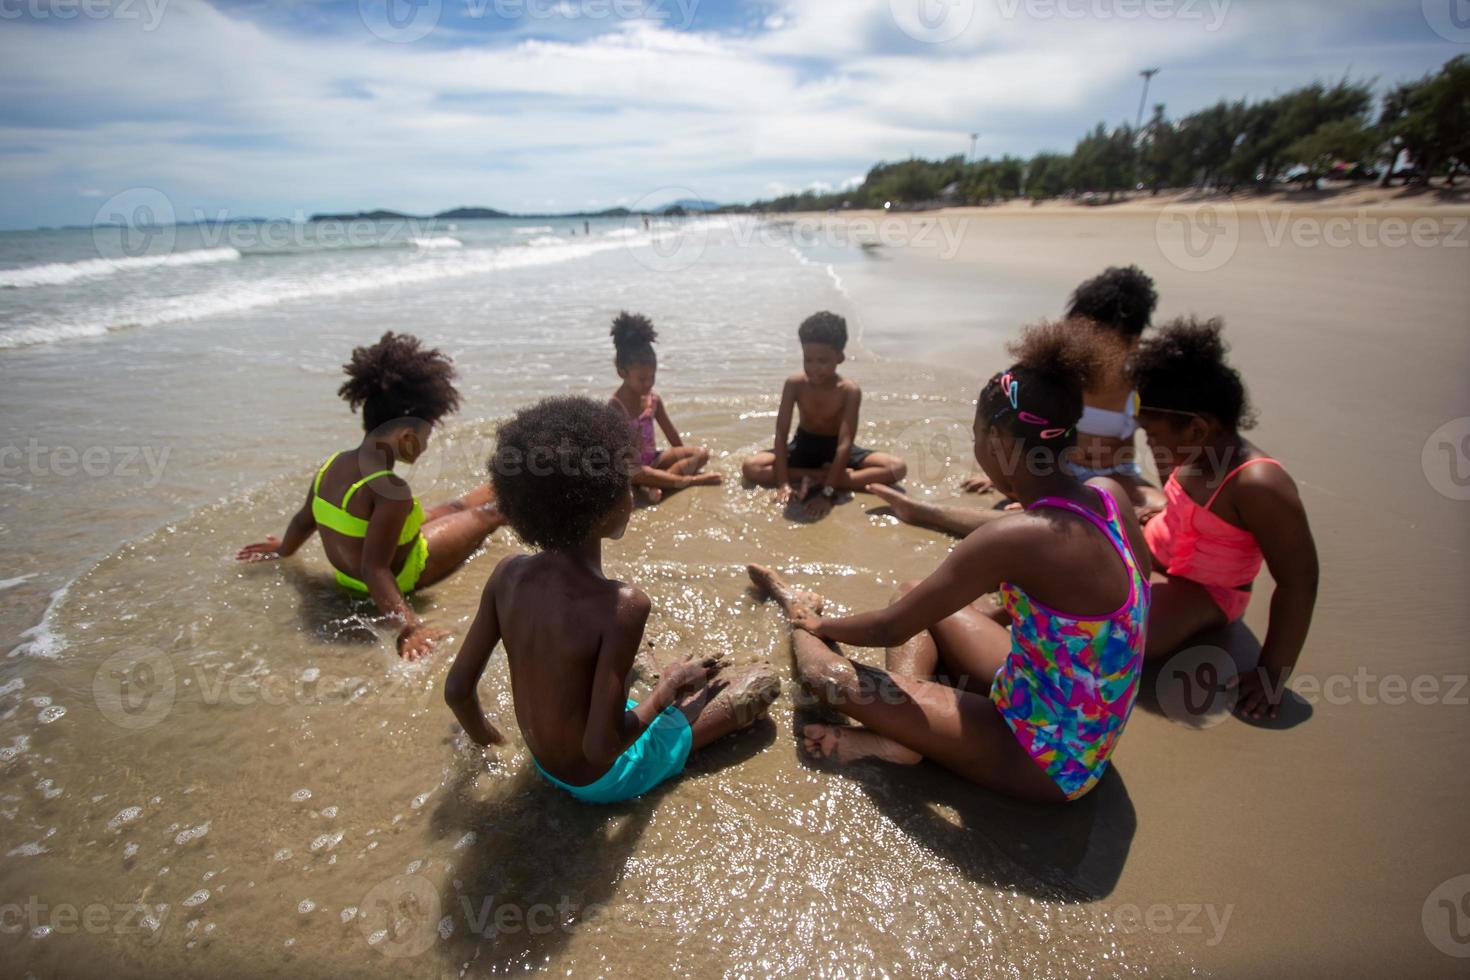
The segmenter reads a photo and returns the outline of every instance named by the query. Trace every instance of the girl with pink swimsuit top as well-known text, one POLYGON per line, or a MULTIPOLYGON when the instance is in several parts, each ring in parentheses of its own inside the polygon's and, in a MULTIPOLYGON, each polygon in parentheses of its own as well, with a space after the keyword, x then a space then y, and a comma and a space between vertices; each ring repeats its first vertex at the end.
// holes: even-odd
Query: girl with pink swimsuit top
POLYGON ((1257 539, 1250 532, 1229 523, 1211 510, 1220 494, 1241 471, 1256 464, 1282 465, 1268 456, 1247 461, 1229 473, 1203 507, 1189 496, 1174 474, 1165 486, 1167 508, 1144 526, 1144 534, 1159 571, 1190 580, 1202 586, 1231 623, 1242 619, 1249 603, 1252 585, 1263 564, 1264 557, 1257 539))

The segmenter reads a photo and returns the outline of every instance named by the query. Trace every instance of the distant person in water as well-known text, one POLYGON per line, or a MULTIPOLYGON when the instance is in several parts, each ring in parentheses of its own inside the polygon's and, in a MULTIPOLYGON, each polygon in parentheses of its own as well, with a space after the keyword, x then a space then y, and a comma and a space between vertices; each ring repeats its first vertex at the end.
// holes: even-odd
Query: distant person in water
POLYGON ((242 561, 276 560, 294 555, 318 530, 339 584, 351 592, 370 597, 380 612, 401 626, 396 642, 400 655, 411 661, 423 657, 449 633, 418 619, 405 596, 442 580, 462 565, 504 521, 488 484, 426 512, 405 481, 393 472, 397 462, 412 464, 426 451, 435 425, 460 407, 453 365, 440 351, 423 347, 416 337, 388 332, 374 345, 354 349, 339 395, 356 411, 361 408, 366 436, 358 446, 334 454, 317 471, 301 509, 293 516, 285 533, 242 548, 235 557, 242 561))
POLYGON ((1264 562, 1276 584, 1258 668, 1240 674, 1237 712, 1256 718, 1277 715, 1283 690, 1300 656, 1313 618, 1319 579, 1317 549, 1297 486, 1283 466, 1241 435, 1255 423, 1242 377, 1226 362, 1221 321, 1180 320, 1162 328, 1141 344, 1131 362, 1131 376, 1140 394, 1139 418, 1161 473, 1167 474, 1167 504, 1160 513, 1146 513, 1145 536, 1155 564, 1154 604, 1149 623, 1148 656, 1152 660, 1169 656, 1202 631, 1222 627, 1244 617, 1255 580, 1264 562))
POLYGON ((484 747, 505 741, 482 713, 477 686, 496 645, 505 645, 516 718, 536 767, 549 782, 586 803, 613 803, 639 796, 682 772, 689 754, 758 720, 781 691, 779 679, 770 667, 756 667, 728 675, 722 657, 687 657, 664 665, 654 690, 640 703, 628 698, 632 671, 652 605, 638 587, 607 578, 602 568, 602 541, 621 539, 633 508, 630 473, 634 448, 624 418, 612 408, 583 398, 555 398, 522 411, 501 428, 492 468, 495 489, 513 529, 539 554, 506 558, 495 570, 483 592, 479 610, 448 675, 444 696, 471 740, 484 747))
POLYGON ((722 484, 722 475, 715 473, 700 473, 711 457, 707 448, 685 446, 677 428, 673 425, 662 399, 654 392, 658 363, 653 345, 657 339, 657 332, 648 317, 622 312, 613 322, 611 331, 615 348, 615 367, 622 383, 609 402, 623 414, 636 437, 638 467, 632 478, 634 486, 640 488, 649 502, 657 503, 666 491, 722 484), (655 423, 669 443, 669 448, 659 452, 655 432, 655 423))
POLYGON ((863 490, 871 486, 898 484, 907 473, 907 464, 896 456, 859 447, 855 442, 862 396, 859 385, 836 372, 845 359, 848 331, 845 319, 830 312, 820 312, 805 320, 798 331, 803 353, 803 373, 791 376, 784 384, 776 422, 774 448, 749 457, 743 464, 743 477, 757 485, 776 489, 778 503, 785 506, 795 499, 803 503, 805 515, 813 520, 829 513, 837 493, 863 490), (794 412, 799 413, 795 436, 788 444, 794 412))
POLYGON ((1027 800, 1054 802, 1079 799, 1102 778, 1134 706, 1142 666, 1149 604, 1149 566, 1143 536, 1125 490, 1110 478, 1081 481, 1061 464, 1062 456, 1072 448, 1083 409, 1082 393, 1095 368, 1092 353, 1068 325, 1054 324, 1030 329, 1013 349, 1018 362, 984 385, 974 422, 975 456, 988 478, 1026 507, 972 533, 928 579, 903 585, 888 608, 841 618, 824 618, 821 597, 794 591, 771 570, 755 564, 748 569, 756 587, 775 598, 790 617, 797 671, 805 688, 826 705, 861 725, 808 724, 801 730, 806 751, 842 763, 871 756, 911 765, 926 757, 991 790, 1027 800), (852 662, 834 644, 887 648, 886 672, 852 662))
MULTIPOLYGON (((1125 488, 1135 509, 1148 510, 1163 507, 1163 492, 1149 483, 1137 461, 1135 445, 1138 396, 1126 372, 1126 359, 1136 348, 1157 307, 1158 297, 1153 280, 1136 266, 1112 267, 1078 286, 1070 299, 1066 322, 1087 333, 1100 367, 1084 396, 1084 412, 1078 423, 1078 443, 1066 463, 1081 480, 1105 475, 1125 488)), ((898 519, 961 536, 1000 516, 1002 512, 935 504, 876 488, 874 492, 888 502, 898 519)), ((961 485, 967 492, 985 492, 994 486, 984 475, 967 478, 961 485)))

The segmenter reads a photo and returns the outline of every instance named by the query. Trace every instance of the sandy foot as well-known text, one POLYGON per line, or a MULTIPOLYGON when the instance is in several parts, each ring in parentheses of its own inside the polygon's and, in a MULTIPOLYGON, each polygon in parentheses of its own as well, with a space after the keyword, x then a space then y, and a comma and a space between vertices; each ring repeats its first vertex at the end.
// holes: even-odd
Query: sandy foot
POLYGON ((844 764, 864 759, 875 758, 903 765, 915 765, 922 759, 922 755, 866 728, 842 725, 808 724, 803 729, 804 748, 810 755, 844 764))

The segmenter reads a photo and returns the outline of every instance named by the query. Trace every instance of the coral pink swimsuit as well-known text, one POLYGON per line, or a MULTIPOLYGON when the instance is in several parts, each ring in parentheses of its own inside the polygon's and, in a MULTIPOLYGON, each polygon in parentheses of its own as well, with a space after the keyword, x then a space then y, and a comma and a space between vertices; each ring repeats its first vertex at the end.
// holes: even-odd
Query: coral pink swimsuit
POLYGON ((1243 617, 1250 601, 1252 584, 1262 566, 1264 558, 1258 542, 1250 532, 1231 524, 1213 512, 1211 508, 1222 491, 1241 471, 1253 465, 1266 463, 1282 466, 1272 458, 1262 457, 1247 461, 1229 473, 1204 506, 1197 505, 1172 473, 1165 487, 1167 505, 1164 511, 1144 526, 1145 539, 1160 571, 1192 581, 1202 586, 1232 624, 1243 617))

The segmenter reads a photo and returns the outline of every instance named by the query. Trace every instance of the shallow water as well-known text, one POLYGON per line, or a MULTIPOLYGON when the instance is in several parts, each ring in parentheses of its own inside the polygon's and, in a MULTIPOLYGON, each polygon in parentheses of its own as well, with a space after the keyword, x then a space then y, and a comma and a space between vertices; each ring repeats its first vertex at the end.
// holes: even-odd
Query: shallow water
MULTIPOLYGON (((354 441, 354 421, 331 396, 347 350, 387 329, 411 330, 452 352, 462 372, 466 407, 406 478, 430 502, 480 481, 497 419, 534 396, 570 390, 603 396, 616 386, 605 325, 620 307, 647 311, 664 332, 660 388, 682 430, 713 447, 726 487, 688 492, 636 514, 625 540, 607 548, 607 572, 640 584, 654 600, 645 659, 699 649, 789 668, 789 643, 777 612, 750 594, 741 564, 765 560, 849 610, 884 602, 898 581, 932 570, 949 543, 893 524, 867 497, 844 504, 819 526, 792 522, 738 480, 740 456, 767 444, 781 378, 799 366, 794 325, 816 308, 835 307, 863 323, 840 286, 864 256, 737 242, 717 231, 687 269, 654 268, 627 247, 559 263, 309 300, 14 351, 0 364, 7 445, 33 438, 53 457, 6 489, 0 509, 9 568, 1 633, 12 654, 0 663, 1 891, 7 904, 0 945, 13 970, 45 975, 493 975, 540 967, 564 975, 1108 975, 1193 971, 1173 944, 1110 903, 1138 823, 1121 766, 1077 807, 1042 809, 1008 803, 927 767, 902 771, 874 764, 833 775, 800 759, 793 733, 806 713, 790 681, 769 722, 692 759, 685 776, 641 800, 604 810, 580 806, 538 780, 516 733, 503 657, 491 662, 481 696, 512 746, 490 754, 468 746, 440 697, 449 653, 420 666, 402 665, 369 606, 338 593, 317 545, 287 563, 242 567, 228 560, 233 547, 283 526, 319 458, 354 441), (106 447, 113 469, 99 475, 57 473, 55 447, 106 447), (169 451, 158 475, 118 472, 119 446, 169 451)), ((866 388, 861 442, 908 455, 915 491, 947 487, 969 468, 967 431, 975 369, 909 365, 877 356, 859 337, 848 370, 866 388)), ((464 634, 489 569, 519 546, 501 531, 458 577, 414 599, 424 616, 464 634)))

